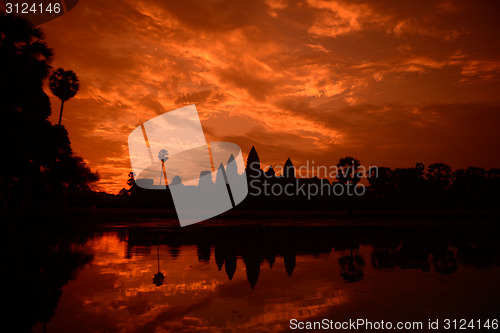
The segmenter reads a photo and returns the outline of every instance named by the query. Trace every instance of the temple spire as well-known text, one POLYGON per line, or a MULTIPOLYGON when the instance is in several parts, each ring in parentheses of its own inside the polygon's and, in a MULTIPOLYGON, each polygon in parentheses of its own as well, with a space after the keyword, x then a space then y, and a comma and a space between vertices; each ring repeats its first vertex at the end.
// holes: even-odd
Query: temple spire
POLYGON ((260 166, 260 160, 258 155, 254 146, 253 145, 248 155, 246 166, 247 174, 247 176, 252 177, 259 177, 260 173, 261 173, 260 166))
POLYGON ((284 174, 283 174, 285 178, 295 178, 295 169, 291 160, 288 158, 285 163, 284 166, 283 170, 284 174))

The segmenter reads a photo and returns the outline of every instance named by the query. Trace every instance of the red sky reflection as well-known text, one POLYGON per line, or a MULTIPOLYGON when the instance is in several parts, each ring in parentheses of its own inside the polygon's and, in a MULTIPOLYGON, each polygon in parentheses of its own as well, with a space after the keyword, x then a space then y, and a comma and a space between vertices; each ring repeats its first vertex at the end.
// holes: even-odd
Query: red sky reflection
MULTIPOLYGON (((243 259, 237 258, 237 269, 231 281, 223 268, 219 271, 214 261, 214 250, 212 246, 208 262, 199 261, 196 246, 180 246, 177 258, 170 255, 172 248, 166 245, 159 245, 160 269, 165 275, 164 284, 158 287, 153 282, 153 277, 157 272, 157 246, 127 248, 127 242, 120 239, 117 233, 110 232, 90 240, 80 249, 95 254, 93 261, 81 269, 63 289, 55 314, 47 325, 47 332, 136 332, 209 331, 265 332, 288 328, 290 319, 294 318, 302 321, 328 319, 340 321, 359 318, 390 321, 407 320, 425 321, 448 316, 481 316, 494 309, 488 307, 495 302, 497 292, 490 288, 497 285, 499 271, 497 267, 487 270, 476 270, 471 267, 461 267, 451 275, 438 274, 433 266, 428 273, 416 268, 375 269, 370 262, 373 246, 363 245, 354 252, 364 258, 364 279, 355 283, 346 283, 340 275, 339 257, 349 255, 349 251, 334 251, 318 255, 297 255, 295 268, 291 277, 287 274, 282 257, 278 255, 272 269, 267 261, 260 263, 260 274, 253 290, 249 284, 243 259)), ((42 324, 37 324, 33 332, 42 332, 42 324)))

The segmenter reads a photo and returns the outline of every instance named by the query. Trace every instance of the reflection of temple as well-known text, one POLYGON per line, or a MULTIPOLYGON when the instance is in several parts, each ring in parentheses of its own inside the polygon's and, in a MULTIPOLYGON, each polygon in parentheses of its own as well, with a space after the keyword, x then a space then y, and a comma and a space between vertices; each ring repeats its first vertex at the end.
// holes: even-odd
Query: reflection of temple
POLYGON ((198 243, 197 246, 197 256, 199 261, 202 262, 209 262, 211 253, 211 245, 206 243, 198 243))
POLYGON ((296 269, 296 256, 306 254, 318 255, 330 254, 333 250, 341 255, 337 262, 339 274, 345 282, 355 283, 364 280, 365 259, 360 251, 361 245, 369 245, 373 248, 370 258, 374 269, 418 269, 425 272, 432 269, 439 274, 453 274, 457 269, 459 264, 470 265, 479 268, 486 268, 500 263, 500 252, 461 238, 450 241, 445 229, 441 234, 430 236, 431 231, 411 232, 395 227, 389 230, 366 227, 304 227, 282 228, 270 226, 256 228, 213 228, 170 230, 162 234, 155 230, 141 229, 130 229, 126 238, 128 245, 126 254, 127 258, 151 253, 152 244, 167 244, 171 258, 175 259, 182 254, 182 246, 196 246, 197 260, 201 263, 210 263, 213 248, 214 264, 219 271, 223 270, 230 281, 234 278, 238 264, 243 265, 248 283, 252 289, 257 287, 262 264, 266 264, 275 269, 275 262, 283 263, 284 273, 292 277, 296 269), (451 249, 449 244, 453 244, 457 249, 451 249))
POLYGON ((233 252, 229 252, 224 261, 225 265, 225 271, 227 275, 229 280, 233 280, 232 279, 236 271, 237 265, 237 257, 235 253, 233 252))
POLYGON ((257 282, 260 272, 260 264, 261 262, 259 257, 254 253, 250 251, 244 253, 243 258, 246 269, 247 280, 253 290, 257 282))
POLYGON ((284 259, 285 271, 286 269, 287 274, 291 277, 295 268, 296 260, 296 254, 292 251, 286 251, 283 257, 284 259))
MULTIPOLYGON (((293 278, 299 271, 302 276, 309 274, 296 261, 296 256, 330 254, 334 251, 339 260, 329 262, 334 264, 339 275, 344 282, 359 283, 365 277, 365 259, 371 258, 366 264, 370 263, 374 269, 414 269, 443 275, 454 274, 460 265, 483 270, 500 266, 500 248, 498 244, 497 229, 489 228, 466 229, 454 228, 452 232, 446 227, 406 226, 377 227, 365 226, 280 226, 263 224, 258 226, 211 228, 170 229, 162 228, 121 228, 117 231, 120 240, 128 243, 124 250, 125 258, 132 259, 136 256, 147 256, 159 262, 160 244, 171 257, 166 260, 176 260, 187 247, 196 250, 194 259, 206 265, 215 265, 222 276, 227 275, 228 280, 234 280, 238 263, 246 270, 235 279, 248 279, 249 288, 259 288, 260 272, 269 266, 275 270, 278 266, 284 278, 287 274, 293 278), (210 262, 212 251, 215 258, 210 262)), ((6 332, 29 332, 35 323, 46 323, 47 331, 52 331, 50 320, 53 316, 65 285, 76 276, 78 270, 92 260, 92 255, 80 249, 90 235, 78 233, 73 239, 26 236, 24 245, 19 247, 19 238, 11 239, 7 236, 2 244, 4 252, 11 251, 4 259, 4 266, 13 268, 4 276, 6 282, 4 316, 7 320, 6 332)), ((157 286, 163 283, 159 265, 153 281, 157 286)), ((144 282, 150 285, 152 275, 144 282)))

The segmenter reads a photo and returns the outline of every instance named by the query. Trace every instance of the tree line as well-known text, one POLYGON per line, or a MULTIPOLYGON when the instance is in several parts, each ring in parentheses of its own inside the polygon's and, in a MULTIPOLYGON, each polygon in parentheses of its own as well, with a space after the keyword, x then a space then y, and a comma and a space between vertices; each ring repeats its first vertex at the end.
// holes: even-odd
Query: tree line
POLYGON ((90 191, 90 185, 98 180, 99 176, 96 172, 92 172, 83 159, 73 152, 66 128, 61 124, 64 102, 75 96, 79 88, 79 82, 75 73, 61 68, 55 70, 51 65, 54 55, 53 50, 45 43, 43 30, 25 18, 0 12, 0 108, 2 116, 3 126, 1 133, 2 151, 3 157, 0 166, 0 192, 1 212, 5 213, 19 207, 67 204, 74 195, 79 192, 90 191), (61 104, 58 124, 54 125, 48 120, 52 112, 50 100, 44 88, 47 82, 54 95, 61 99, 61 104))
MULTIPOLYGON (((426 168, 422 163, 418 163, 412 168, 369 167, 368 171, 360 169, 361 164, 359 160, 351 156, 341 157, 336 165, 337 172, 335 179, 331 180, 316 177, 306 178, 296 178, 295 167, 289 157, 282 168, 282 174, 277 175, 271 165, 265 170, 261 168, 260 159, 255 148, 253 146, 247 158, 245 172, 249 185, 249 195, 236 209, 333 210, 347 210, 408 209, 495 208, 499 200, 500 176, 500 169, 485 169, 478 167, 453 170, 449 165, 442 163, 433 163, 426 168), (352 190, 363 187, 362 191, 352 190), (310 189, 316 190, 313 194, 310 189), (273 186, 279 190, 274 191, 273 186)), ((150 190, 142 188, 136 184, 136 175, 130 171, 127 183, 129 189, 123 188, 119 193, 126 205, 140 207, 174 208, 168 185, 160 190, 150 190)))

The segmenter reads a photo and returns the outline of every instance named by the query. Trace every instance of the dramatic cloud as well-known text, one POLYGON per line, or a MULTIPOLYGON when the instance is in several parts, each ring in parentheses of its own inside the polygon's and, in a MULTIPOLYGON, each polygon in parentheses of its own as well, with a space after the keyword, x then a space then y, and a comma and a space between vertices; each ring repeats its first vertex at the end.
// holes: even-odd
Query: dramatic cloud
MULTIPOLYGON (((410 166, 417 162, 444 161, 455 167, 478 165, 488 167, 500 166, 500 158, 493 152, 499 141, 500 100, 498 96, 500 64, 499 22, 495 14, 498 10, 496 2, 443 1, 395 2, 386 0, 345 2, 318 0, 296 1, 176 1, 89 0, 80 3, 69 13, 44 25, 48 42, 55 50, 54 66, 74 70, 80 78, 81 89, 77 96, 66 104, 63 124, 67 127, 76 152, 102 174, 100 189, 115 192, 124 187, 130 167, 127 143, 128 133, 139 124, 161 113, 192 103, 197 104, 208 141, 236 141, 246 152, 255 144, 264 164, 283 163, 289 155, 297 165, 308 159, 330 165, 343 155, 354 155, 365 164, 395 166, 410 166)), ((59 101, 52 97, 55 121, 59 101)))

